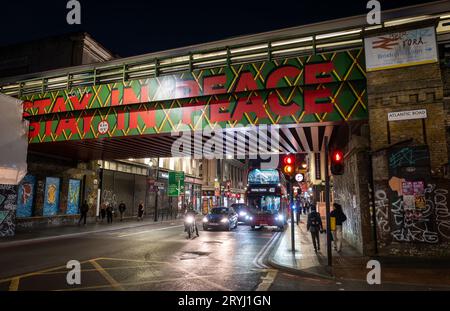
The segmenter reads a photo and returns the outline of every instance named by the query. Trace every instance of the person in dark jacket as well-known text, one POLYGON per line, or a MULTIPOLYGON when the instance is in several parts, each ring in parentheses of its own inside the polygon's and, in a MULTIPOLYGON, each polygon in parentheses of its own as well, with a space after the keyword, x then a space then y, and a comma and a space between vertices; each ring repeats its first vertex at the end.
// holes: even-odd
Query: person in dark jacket
POLYGON ((124 202, 122 200, 121 203, 119 205, 120 221, 123 221, 123 216, 126 209, 126 206, 124 202))
POLYGON ((108 223, 112 223, 113 221, 113 205, 114 204, 111 203, 107 204, 106 212, 107 216, 107 221, 108 223))
POLYGON ((143 220, 144 209, 144 205, 142 201, 141 201, 138 207, 138 220, 143 220))
POLYGON ((100 211, 100 215, 101 221, 103 224, 103 221, 106 216, 107 203, 102 203, 101 206, 100 211))
POLYGON ((78 224, 79 226, 81 223, 83 219, 83 224, 86 225, 87 214, 89 210, 89 206, 86 200, 84 200, 84 201, 80 208, 80 218, 78 224))
POLYGON ((345 222, 347 218, 342 209, 341 205, 337 203, 333 203, 333 211, 330 213, 330 217, 334 217, 335 219, 335 227, 333 231, 332 229, 334 247, 337 252, 341 252, 342 242, 342 226, 343 222, 345 222))
POLYGON ((315 251, 316 252, 321 249, 320 248, 320 242, 319 233, 323 231, 322 222, 321 218, 320 213, 317 212, 314 206, 311 206, 311 211, 308 215, 307 224, 307 230, 310 231, 315 251))

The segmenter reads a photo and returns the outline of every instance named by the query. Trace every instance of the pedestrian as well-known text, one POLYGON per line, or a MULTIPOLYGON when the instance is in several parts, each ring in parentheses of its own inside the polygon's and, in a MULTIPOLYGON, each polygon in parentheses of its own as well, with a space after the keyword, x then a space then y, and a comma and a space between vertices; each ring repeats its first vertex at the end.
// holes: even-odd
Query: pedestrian
POLYGON ((334 249, 338 252, 342 251, 341 250, 342 244, 342 226, 343 222, 345 222, 347 218, 342 209, 341 205, 337 203, 333 203, 333 210, 330 214, 330 218, 334 218, 335 226, 334 230, 332 230, 333 236, 334 249))
POLYGON ((106 216, 106 211, 107 203, 102 203, 100 211, 101 221, 102 223, 103 221, 106 216))
POLYGON ((81 223, 83 219, 83 224, 86 225, 87 214, 89 210, 89 206, 86 199, 84 201, 80 208, 80 218, 78 224, 79 226, 81 223))
POLYGON ((299 225, 301 212, 302 206, 301 202, 300 201, 297 196, 296 205, 296 224, 299 225))
POLYGON ((138 207, 138 220, 143 220, 144 208, 144 206, 143 201, 141 201, 138 207))
POLYGON ((319 233, 323 232, 322 222, 320 214, 316 211, 315 207, 311 207, 311 211, 308 215, 307 226, 307 230, 310 231, 313 244, 315 252, 316 252, 321 249, 320 248, 320 240, 319 233))
POLYGON ((113 221, 113 207, 112 203, 108 203, 106 208, 107 220, 108 223, 112 223, 113 221))
POLYGON ((124 202, 122 200, 121 203, 119 205, 120 221, 123 221, 123 216, 126 209, 126 206, 124 202))

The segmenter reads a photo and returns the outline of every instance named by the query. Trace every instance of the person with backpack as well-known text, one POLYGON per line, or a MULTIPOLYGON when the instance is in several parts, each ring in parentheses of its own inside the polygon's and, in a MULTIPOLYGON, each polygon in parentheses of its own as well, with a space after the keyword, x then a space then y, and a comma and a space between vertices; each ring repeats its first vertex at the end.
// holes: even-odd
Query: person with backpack
POLYGON ((121 203, 120 203, 118 208, 119 208, 120 217, 120 221, 123 221, 123 216, 126 209, 126 206, 124 202, 122 200, 121 203))
POLYGON ((333 231, 332 229, 333 238, 334 248, 337 252, 341 252, 342 242, 342 226, 343 222, 345 222, 347 218, 342 209, 341 205, 337 203, 333 203, 333 210, 330 214, 330 217, 335 219, 335 227, 333 231))
POLYGON ((317 212, 315 206, 311 205, 311 211, 308 215, 307 224, 307 230, 310 231, 314 247, 315 252, 316 252, 321 249, 320 248, 320 240, 319 233, 323 232, 322 222, 321 218, 320 213, 317 212))

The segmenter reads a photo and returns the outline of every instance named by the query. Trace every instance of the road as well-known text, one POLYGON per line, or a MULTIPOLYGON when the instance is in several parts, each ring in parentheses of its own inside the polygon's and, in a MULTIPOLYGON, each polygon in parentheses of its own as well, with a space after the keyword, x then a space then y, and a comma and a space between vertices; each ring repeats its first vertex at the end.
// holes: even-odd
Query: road
POLYGON ((265 229, 252 231, 248 226, 240 226, 231 232, 221 231, 204 231, 200 229, 200 237, 188 240, 180 222, 173 222, 90 234, 79 236, 3 248, 0 258, 0 290, 109 290, 113 289, 124 290, 221 290, 225 291, 238 290, 255 290, 261 285, 264 290, 267 286, 267 282, 262 282, 269 272, 262 262, 263 256, 267 254, 268 247, 274 242, 277 233, 269 229, 265 229), (71 260, 77 260, 82 264, 81 285, 68 285, 66 281, 67 272, 66 263, 71 260))
POLYGON ((69 236, 47 241, 31 242, 23 245, 9 246, 0 248, 0 291, 11 290, 147 290, 209 291, 268 290, 332 290, 336 291, 351 290, 427 290, 432 289, 421 285, 389 284, 373 286, 361 281, 327 279, 319 277, 308 277, 291 274, 266 266, 264 260, 280 233, 267 228, 252 230, 247 226, 240 226, 231 232, 219 231, 203 231, 200 227, 200 236, 189 240, 183 230, 183 225, 178 221, 161 224, 150 224, 137 227, 85 234, 78 236, 69 236), (72 259, 81 262, 81 285, 68 285, 66 279, 68 271, 66 263, 72 259))

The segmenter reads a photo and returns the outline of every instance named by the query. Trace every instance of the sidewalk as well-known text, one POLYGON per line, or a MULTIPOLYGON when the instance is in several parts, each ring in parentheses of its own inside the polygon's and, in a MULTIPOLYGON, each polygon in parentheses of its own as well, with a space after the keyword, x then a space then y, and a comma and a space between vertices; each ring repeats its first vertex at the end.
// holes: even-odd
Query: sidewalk
POLYGON ((432 261, 420 259, 402 258, 369 257, 361 255, 344 240, 341 253, 338 253, 332 248, 332 268, 328 267, 327 262, 327 253, 326 234, 320 234, 320 244, 321 248, 319 252, 315 253, 310 234, 306 229, 306 217, 302 215, 302 220, 299 226, 295 225, 294 229, 295 239, 295 253, 292 253, 291 242, 291 227, 289 225, 270 254, 268 260, 269 264, 277 268, 296 274, 307 276, 318 276, 324 278, 334 279, 357 280, 366 282, 366 278, 369 271, 366 267, 367 262, 371 259, 375 259, 381 262, 381 275, 382 283, 414 284, 432 286, 450 286, 450 262, 446 261, 432 261))
POLYGON ((151 218, 145 218, 141 221, 137 221, 135 217, 127 218, 121 222, 115 218, 113 224, 108 224, 105 218, 104 222, 89 223, 85 226, 71 225, 67 225, 58 227, 48 228, 31 229, 26 231, 22 230, 17 232, 15 236, 11 237, 0 238, 0 248, 5 247, 21 245, 32 242, 53 240, 55 239, 80 236, 92 233, 96 233, 120 230, 157 224, 182 223, 182 218, 178 218, 163 220, 159 220, 156 222, 151 218))

